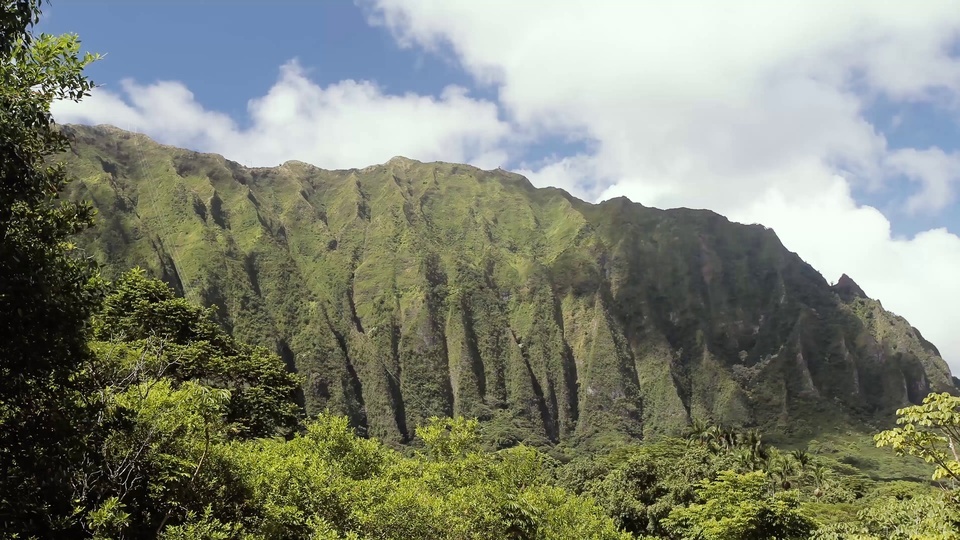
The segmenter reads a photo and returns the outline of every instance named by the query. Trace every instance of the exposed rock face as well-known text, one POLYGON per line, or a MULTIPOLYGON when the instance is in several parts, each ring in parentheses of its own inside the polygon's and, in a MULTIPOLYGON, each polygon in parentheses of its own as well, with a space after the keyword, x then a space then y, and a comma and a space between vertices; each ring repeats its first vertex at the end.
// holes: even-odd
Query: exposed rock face
POLYGON ((360 170, 328 171, 293 161, 276 168, 245 168, 219 157, 166 147, 114 128, 67 127, 78 143, 66 159, 80 180, 71 185, 71 196, 91 199, 101 213, 100 226, 83 238, 83 246, 115 273, 137 264, 171 283, 188 296, 218 308, 222 323, 240 339, 275 347, 303 375, 306 408, 344 413, 369 434, 399 444, 431 415, 471 415, 485 420, 487 436, 505 446, 514 442, 592 444, 680 429, 692 417, 759 427, 787 436, 803 436, 823 426, 892 417, 894 408, 919 400, 929 391, 955 391, 951 375, 936 350, 902 319, 886 312, 846 276, 832 289, 820 274, 782 246, 772 229, 735 224, 709 211, 650 209, 621 198, 591 206, 557 189, 536 189, 520 175, 445 163, 423 163, 401 158, 360 170))
POLYGON ((856 298, 867 298, 867 296, 863 290, 847 274, 843 274, 838 281, 832 288, 844 302, 848 302, 856 298))

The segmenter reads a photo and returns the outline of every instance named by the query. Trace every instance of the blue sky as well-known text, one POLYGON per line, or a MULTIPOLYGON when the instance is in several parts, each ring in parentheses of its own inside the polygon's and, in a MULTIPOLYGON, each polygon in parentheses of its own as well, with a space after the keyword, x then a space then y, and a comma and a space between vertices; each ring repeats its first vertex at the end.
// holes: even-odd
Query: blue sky
POLYGON ((107 54, 88 73, 103 87, 88 102, 54 110, 63 121, 112 124, 146 133, 163 142, 221 154, 250 165, 270 165, 295 158, 328 168, 363 167, 400 154, 423 160, 466 161, 489 169, 499 166, 526 174, 538 185, 556 185, 591 201, 621 194, 654 207, 707 207, 744 222, 760 222, 774 228, 786 243, 833 281, 844 271, 895 311, 911 319, 960 362, 960 341, 952 330, 960 320, 937 301, 960 303, 960 289, 953 276, 960 267, 960 202, 955 196, 960 177, 960 19, 953 3, 934 0, 919 6, 858 0, 836 9, 827 0, 763 6, 733 1, 721 12, 708 1, 667 8, 656 2, 579 1, 477 2, 442 0, 208 1, 59 0, 48 7, 41 31, 79 33, 86 49, 107 54))
POLYGON ((115 86, 121 79, 131 77, 142 82, 173 79, 185 82, 201 103, 231 114, 243 122, 247 99, 264 94, 276 80, 277 68, 288 60, 297 57, 310 72, 310 78, 322 86, 345 79, 374 80, 390 93, 412 92, 434 94, 450 83, 469 84, 471 78, 451 63, 417 51, 400 49, 387 31, 370 27, 361 9, 350 0, 253 2, 245 1, 231 2, 228 10, 225 1, 159 1, 80 0, 54 3, 41 29, 53 33, 78 32, 86 49, 109 55, 92 67, 89 73, 100 85, 115 86))

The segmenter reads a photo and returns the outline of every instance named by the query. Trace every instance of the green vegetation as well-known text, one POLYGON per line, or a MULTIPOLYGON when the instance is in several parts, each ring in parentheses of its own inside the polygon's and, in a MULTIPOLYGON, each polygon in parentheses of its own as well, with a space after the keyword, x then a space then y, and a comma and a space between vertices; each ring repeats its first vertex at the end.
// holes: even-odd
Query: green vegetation
POLYGON ((92 86, 82 75, 82 68, 96 57, 79 58, 76 36, 32 36, 27 30, 40 16, 35 1, 4 2, 0 18, 0 315, 0 520, 34 523, 49 509, 66 514, 72 504, 64 487, 70 483, 68 470, 83 445, 84 428, 81 401, 85 394, 84 382, 73 376, 78 366, 89 359, 84 328, 99 299, 93 265, 75 256, 70 236, 92 223, 90 206, 58 200, 68 176, 63 165, 48 165, 44 159, 67 148, 67 139, 52 127, 49 109, 53 99, 80 99, 92 86))
POLYGON ((947 479, 954 484, 960 482, 960 450, 956 449, 960 441, 960 417, 956 414, 960 407, 960 398, 946 393, 928 395, 921 405, 907 407, 896 411, 899 417, 897 421, 902 427, 884 431, 876 436, 877 446, 891 446, 899 456, 907 454, 921 458, 927 463, 936 465, 933 480, 947 479))
POLYGON ((399 160, 368 170, 329 173, 297 164, 248 171, 213 157, 175 151, 114 130, 54 127, 48 108, 54 98, 80 99, 90 90, 76 37, 31 36, 41 5, 35 0, 10 0, 0 14, 0 319, 0 533, 4 538, 329 539, 872 539, 959 538, 957 453, 960 400, 949 392, 930 393, 918 404, 897 409, 899 426, 876 434, 876 445, 922 458, 933 477, 890 479, 911 472, 857 446, 864 419, 879 419, 887 406, 912 402, 919 390, 955 389, 941 379, 949 374, 932 345, 869 299, 832 292, 767 232, 740 228, 707 214, 665 213, 614 202, 594 208, 552 191, 535 191, 515 176, 399 160), (794 437, 836 411, 859 432, 803 444, 794 437), (69 241, 77 232, 96 256, 106 259, 105 275, 69 241), (65 190, 102 210, 101 229, 83 231, 93 221, 89 206, 59 198, 65 190), (768 445, 760 430, 727 426, 765 424, 793 447, 768 445), (81 139, 74 154, 63 154, 66 133, 81 139), (140 159, 122 158, 132 140, 140 159), (83 179, 67 186, 68 167, 83 179), (66 167, 48 159, 73 155, 66 167))
MULTIPOLYGON (((683 438, 664 438, 655 442, 624 447, 606 454, 577 458, 559 470, 558 481, 573 492, 592 497, 620 528, 640 538, 725 538, 734 539, 799 538, 875 539, 890 538, 960 538, 960 511, 950 486, 919 481, 874 480, 862 471, 824 455, 804 449, 788 451, 767 445, 760 433, 694 423, 683 438)), ((953 413, 960 419, 960 409, 953 413)))
POLYGON ((66 126, 75 146, 61 157, 79 178, 66 190, 71 200, 90 200, 101 214, 96 227, 82 233, 76 243, 100 262, 108 279, 138 265, 194 303, 216 307, 216 320, 235 338, 276 352, 303 377, 303 402, 309 416, 326 410, 349 417, 352 426, 395 447, 411 442, 413 429, 433 416, 462 415, 481 419, 489 449, 524 442, 542 449, 593 451, 652 436, 678 434, 693 420, 756 427, 782 443, 801 444, 837 430, 869 434, 885 427, 897 408, 918 403, 929 392, 957 392, 948 369, 938 352, 907 323, 870 299, 836 290, 763 227, 738 225, 707 211, 650 209, 619 199, 592 206, 555 189, 537 190, 518 175, 444 163, 421 163, 401 158, 361 170, 325 171, 296 161, 274 168, 246 168, 219 157, 159 145, 145 137, 109 127, 66 126))

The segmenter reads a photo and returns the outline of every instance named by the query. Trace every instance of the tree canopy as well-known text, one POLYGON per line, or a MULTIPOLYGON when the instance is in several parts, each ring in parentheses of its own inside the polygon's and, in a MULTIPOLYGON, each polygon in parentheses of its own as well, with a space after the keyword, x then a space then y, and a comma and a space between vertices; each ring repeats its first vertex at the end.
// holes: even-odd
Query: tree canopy
POLYGON ((94 55, 80 55, 77 35, 35 36, 30 31, 41 15, 39 0, 7 0, 0 11, 0 315, 0 522, 3 527, 26 523, 29 530, 49 531, 71 510, 69 469, 80 458, 86 426, 84 415, 84 380, 75 374, 90 357, 87 344, 89 317, 99 302, 100 288, 93 265, 73 248, 69 237, 91 224, 92 212, 87 205, 58 198, 69 178, 62 164, 50 163, 49 157, 67 148, 68 141, 55 126, 49 110, 54 99, 80 100, 94 87, 83 74, 83 68, 98 58, 94 55))

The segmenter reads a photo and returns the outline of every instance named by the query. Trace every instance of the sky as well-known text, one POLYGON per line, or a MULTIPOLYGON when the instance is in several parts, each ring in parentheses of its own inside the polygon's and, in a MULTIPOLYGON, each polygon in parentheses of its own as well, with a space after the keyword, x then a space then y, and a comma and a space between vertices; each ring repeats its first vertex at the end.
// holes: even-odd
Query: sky
POLYGON ((399 155, 424 161, 465 162, 487 169, 500 167, 526 175, 537 186, 556 186, 590 202, 623 195, 646 206, 708 208, 741 223, 760 223, 774 229, 784 243, 834 283, 845 272, 889 310, 905 317, 939 348, 955 373, 960 373, 960 14, 954 1, 818 0, 774 2, 689 0, 682 2, 602 0, 296 0, 139 0, 55 0, 46 9, 39 30, 51 33, 78 32, 85 49, 106 55, 87 72, 100 86, 81 103, 59 102, 53 108, 58 122, 105 123, 147 134, 161 142, 224 156, 250 166, 273 166, 294 158, 324 168, 365 167, 399 155))

